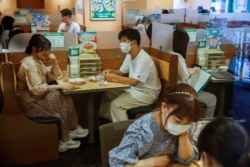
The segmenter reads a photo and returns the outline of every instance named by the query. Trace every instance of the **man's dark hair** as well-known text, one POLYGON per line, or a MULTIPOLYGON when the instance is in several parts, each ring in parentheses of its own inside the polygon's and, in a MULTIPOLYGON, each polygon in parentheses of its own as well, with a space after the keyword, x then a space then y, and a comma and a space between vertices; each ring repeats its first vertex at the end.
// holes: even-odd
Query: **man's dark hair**
POLYGON ((118 35, 118 39, 121 40, 122 37, 125 37, 132 41, 132 40, 136 40, 139 47, 140 45, 140 41, 141 39, 139 31, 135 29, 129 28, 127 29, 125 29, 121 31, 118 35))
POLYGON ((66 8, 67 9, 64 9, 60 11, 62 16, 70 16, 70 18, 72 14, 71 10, 66 8))

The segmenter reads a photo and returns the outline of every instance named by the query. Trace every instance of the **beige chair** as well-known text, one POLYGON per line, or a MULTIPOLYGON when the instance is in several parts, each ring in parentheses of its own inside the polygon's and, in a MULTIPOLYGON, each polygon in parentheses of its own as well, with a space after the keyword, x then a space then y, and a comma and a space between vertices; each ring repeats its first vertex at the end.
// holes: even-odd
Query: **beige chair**
POLYGON ((108 167, 109 165, 109 161, 108 156, 109 150, 110 150, 116 146, 119 145, 120 142, 123 137, 124 132, 126 131, 128 127, 134 120, 128 120, 124 121, 116 122, 106 124, 99 126, 100 141, 101 147, 101 151, 102 167, 108 167))

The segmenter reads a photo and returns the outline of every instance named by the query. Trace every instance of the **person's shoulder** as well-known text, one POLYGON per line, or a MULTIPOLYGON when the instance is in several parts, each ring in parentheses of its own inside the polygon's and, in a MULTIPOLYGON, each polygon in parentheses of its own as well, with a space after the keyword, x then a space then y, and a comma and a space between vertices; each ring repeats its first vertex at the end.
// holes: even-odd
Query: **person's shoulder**
POLYGON ((80 26, 79 23, 78 23, 74 21, 72 21, 72 24, 76 26, 80 26))
POLYGON ((21 60, 21 66, 22 66, 27 70, 34 69, 35 65, 35 62, 32 56, 28 56, 24 58, 21 60))
POLYGON ((152 61, 150 60, 154 61, 150 58, 152 57, 142 48, 141 49, 138 55, 139 55, 140 58, 145 60, 148 61, 152 61))
POLYGON ((59 24, 59 29, 63 27, 65 27, 66 24, 62 22, 59 24))
POLYGON ((21 63, 28 64, 33 64, 34 62, 34 60, 32 56, 28 55, 28 56, 22 59, 21 62, 21 63))
POLYGON ((67 23, 61 22, 59 25, 59 26, 64 25, 67 23))
POLYGON ((152 112, 145 114, 139 118, 134 121, 134 123, 136 126, 151 127, 151 123, 155 122, 154 121, 154 119, 153 112, 152 112))

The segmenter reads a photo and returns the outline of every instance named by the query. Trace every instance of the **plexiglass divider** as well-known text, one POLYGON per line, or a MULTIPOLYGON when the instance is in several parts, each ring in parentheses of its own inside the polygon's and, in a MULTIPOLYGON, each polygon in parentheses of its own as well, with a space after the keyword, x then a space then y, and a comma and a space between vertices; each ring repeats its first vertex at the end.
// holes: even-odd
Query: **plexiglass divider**
POLYGON ((123 17, 123 25, 130 24, 135 24, 136 20, 136 14, 124 14, 123 17))
MULTIPOLYGON (((21 34, 17 34, 14 36, 12 38, 9 42, 8 48, 9 52, 24 52, 33 33, 19 33, 21 34)), ((64 35, 64 46, 62 47, 51 47, 51 51, 58 51, 69 50, 67 49, 71 46, 77 46, 77 42, 76 35, 73 33, 63 33, 64 35)), ((44 33, 39 33, 42 34, 44 33)))
POLYGON ((28 46, 29 40, 33 34, 31 33, 20 33, 18 34, 17 34, 11 38, 10 42, 9 40, 8 48, 9 52, 24 52, 27 46, 28 46))
POLYGON ((153 23, 152 30, 152 43, 151 47, 152 47, 159 50, 166 51, 172 51, 173 41, 173 30, 174 30, 172 25, 159 23, 153 23))
POLYGON ((71 32, 66 32, 68 33, 63 33, 64 35, 64 47, 52 47, 51 50, 53 51, 57 51, 68 50, 68 48, 72 46, 76 46, 78 45, 77 43, 77 39, 76 34, 71 32))
MULTIPOLYGON (((156 13, 155 9, 140 9, 139 12, 139 14, 147 15, 151 15, 152 13, 156 13)), ((158 13, 158 12, 157 11, 157 13, 158 13)))
MULTIPOLYGON (((101 32, 97 32, 97 49, 119 49, 120 47, 120 42, 118 38, 119 31, 102 31, 101 32)), ((149 40, 146 33, 142 32, 140 32, 141 39, 141 43, 140 46, 146 48, 144 47, 149 47, 149 40)))
POLYGON ((184 16, 182 14, 178 13, 176 14, 163 14, 162 13, 160 22, 163 23, 179 23, 184 22, 184 16))
POLYGON ((196 24, 198 23, 198 15, 197 11, 193 10, 186 10, 185 23, 189 23, 196 24))
POLYGON ((116 31, 100 31, 102 32, 97 32, 97 49, 107 49, 120 48, 120 43, 118 39, 118 33, 120 32, 116 31))

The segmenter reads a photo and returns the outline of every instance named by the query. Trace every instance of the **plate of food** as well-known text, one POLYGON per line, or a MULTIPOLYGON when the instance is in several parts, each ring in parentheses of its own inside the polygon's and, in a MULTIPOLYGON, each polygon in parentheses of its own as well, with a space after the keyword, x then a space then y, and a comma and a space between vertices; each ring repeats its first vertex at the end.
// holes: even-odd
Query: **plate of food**
POLYGON ((81 78, 71 78, 73 79, 69 79, 69 83, 77 85, 85 84, 85 79, 81 78))
POLYGON ((99 76, 97 75, 93 76, 89 76, 89 81, 95 82, 99 81, 99 76))
POLYGON ((82 43, 81 46, 81 50, 86 53, 95 53, 97 48, 97 44, 95 42, 91 41, 86 41, 82 43))

